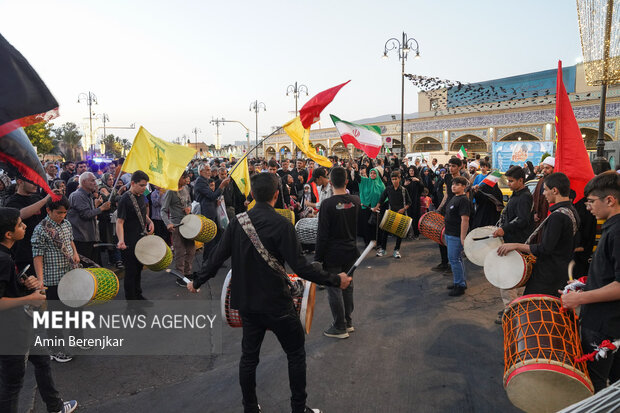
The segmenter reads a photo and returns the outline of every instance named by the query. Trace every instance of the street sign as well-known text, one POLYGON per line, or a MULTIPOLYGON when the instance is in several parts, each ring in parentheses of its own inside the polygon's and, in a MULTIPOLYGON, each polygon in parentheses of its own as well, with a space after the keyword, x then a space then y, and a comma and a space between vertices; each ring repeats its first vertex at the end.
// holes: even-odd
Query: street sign
POLYGON ((384 146, 387 148, 392 148, 393 146, 393 141, 391 137, 385 137, 384 140, 384 146))

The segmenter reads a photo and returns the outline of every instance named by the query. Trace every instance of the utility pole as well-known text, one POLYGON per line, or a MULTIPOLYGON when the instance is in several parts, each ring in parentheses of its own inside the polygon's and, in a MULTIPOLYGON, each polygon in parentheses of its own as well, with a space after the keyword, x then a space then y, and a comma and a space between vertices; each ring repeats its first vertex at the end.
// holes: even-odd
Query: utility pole
MULTIPOLYGON (((197 156, 198 151, 197 138, 197 134, 203 132, 198 128, 196 127, 192 129, 192 133, 194 133, 195 137, 195 143, 196 155, 194 156, 197 156)), ((189 143, 189 140, 188 141, 189 143)))
POLYGON ((212 116, 212 120, 211 119, 210 123, 216 126, 216 149, 220 149, 221 145, 220 140, 219 129, 221 123, 222 127, 226 121, 224 118, 218 119, 220 118, 215 118, 214 120, 212 116))
POLYGON ((92 110, 92 104, 98 104, 96 95, 88 90, 88 94, 84 93, 80 93, 78 96, 78 104, 85 100, 88 106, 89 110, 89 141, 88 145, 91 147, 93 152, 92 155, 94 155, 94 143, 93 139, 92 120, 93 113, 92 110))

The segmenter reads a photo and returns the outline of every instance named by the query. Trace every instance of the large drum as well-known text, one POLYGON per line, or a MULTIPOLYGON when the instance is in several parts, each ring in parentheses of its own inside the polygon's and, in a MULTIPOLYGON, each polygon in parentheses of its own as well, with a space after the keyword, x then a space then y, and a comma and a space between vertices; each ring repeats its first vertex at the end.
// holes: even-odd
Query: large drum
POLYGON ((295 229, 299 240, 301 244, 315 245, 317 237, 318 231, 318 218, 302 218, 295 225, 295 229))
POLYGON ((184 238, 204 243, 208 243, 214 239, 217 233, 217 225, 211 220, 201 215, 189 214, 182 218, 181 224, 178 228, 180 233, 184 238))
POLYGON ((407 235, 412 224, 412 219, 407 216, 388 209, 386 210, 382 219, 379 226, 381 229, 394 235, 400 238, 405 238, 407 235))
POLYGON ((153 271, 163 271, 172 263, 173 255, 170 248, 161 237, 154 235, 147 235, 138 241, 135 247, 135 255, 139 262, 146 266, 153 271))
POLYGON ((487 253, 484 263, 484 273, 487 280, 496 287, 503 289, 509 289, 518 288, 524 286, 531 276, 536 259, 535 255, 523 254, 517 251, 511 251, 503 257, 497 254, 497 247, 487 253))
POLYGON ((504 387, 511 402, 517 407, 527 412, 554 412, 592 395, 594 389, 588 375, 585 362, 578 363, 574 362, 582 353, 576 317, 572 310, 562 312, 560 299, 552 296, 544 295, 525 295, 510 303, 503 316, 504 350, 505 367, 503 379, 504 387))
POLYGON ((492 235, 498 228, 494 226, 484 226, 472 230, 467 236, 464 243, 464 251, 469 261, 478 266, 484 266, 484 262, 487 254, 493 250, 497 250, 497 248, 503 244, 503 240, 500 238, 494 238, 492 235))
POLYGON ((275 208, 275 211, 279 214, 283 216, 288 220, 294 225, 295 225, 295 216, 294 212, 288 209, 283 209, 275 208))
MULTIPOLYGON (((300 317, 301 322, 306 334, 309 334, 311 328, 313 316, 315 301, 316 284, 309 281, 304 280, 304 292, 302 297, 293 297, 294 306, 300 317)), ((232 274, 232 270, 230 270, 227 275, 223 285, 221 296, 221 309, 222 317, 230 327, 242 327, 242 321, 238 310, 230 308, 230 296, 231 294, 230 285, 232 274)), ((289 274, 289 277, 294 280, 298 279, 297 275, 289 274)))
POLYGON ((421 216, 419 222, 418 226, 421 234, 430 239, 436 242, 441 245, 445 245, 445 223, 444 217, 440 214, 433 211, 429 211, 421 216))
POLYGON ((119 281, 115 273, 105 268, 79 268, 67 272, 61 279, 58 285, 58 295, 60 300, 66 305, 70 307, 80 307, 108 301, 112 299, 117 295, 119 288, 119 281))

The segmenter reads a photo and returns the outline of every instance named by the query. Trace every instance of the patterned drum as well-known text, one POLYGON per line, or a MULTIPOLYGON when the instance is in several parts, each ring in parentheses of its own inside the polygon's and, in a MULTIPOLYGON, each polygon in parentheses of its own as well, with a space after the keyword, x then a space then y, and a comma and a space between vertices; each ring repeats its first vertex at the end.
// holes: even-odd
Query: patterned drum
POLYGON ((154 235, 147 235, 138 241, 135 247, 135 255, 139 262, 146 266, 153 271, 164 271, 172 262, 173 256, 170 248, 161 237, 154 235))
POLYGON ((70 307, 80 307, 108 301, 112 299, 117 295, 119 288, 119 281, 115 273, 105 268, 79 268, 67 272, 61 279, 58 285, 58 295, 60 300, 66 305, 70 307))
POLYGON ((444 232, 445 234, 445 226, 444 217, 440 214, 433 211, 429 211, 421 216, 419 222, 419 229, 421 234, 434 241, 441 245, 445 245, 444 232))
POLYGON ((405 238, 407 235, 412 224, 412 219, 406 215, 400 214, 394 211, 386 210, 382 219, 379 226, 382 230, 386 231, 400 238, 405 238))
POLYGON ((318 231, 318 218, 301 218, 295 226, 296 233, 299 240, 301 244, 307 244, 312 245, 316 244, 316 242, 318 231))
MULTIPOLYGON (((301 322, 306 334, 309 334, 311 328, 313 316, 315 301, 316 284, 309 281, 304 280, 304 292, 302 297, 293 297, 294 306, 300 317, 301 322)), ((222 317, 230 327, 242 327, 242 321, 238 310, 230 308, 230 296, 231 294, 230 285, 232 274, 232 270, 230 270, 227 275, 223 285, 221 296, 221 309, 222 317)), ((293 280, 298 279, 297 275, 289 274, 289 277, 293 280)))
POLYGON ((512 251, 504 256, 499 256, 497 253, 498 246, 488 252, 484 262, 484 272, 485 276, 490 283, 496 287, 503 289, 509 289, 518 288, 524 286, 530 278, 536 259, 535 255, 523 254, 517 251, 512 251))
POLYGON ((201 215, 190 214, 183 217, 181 223, 182 225, 178 227, 179 232, 184 238, 204 243, 208 243, 214 239, 217 233, 217 225, 211 220, 201 215))
POLYGON ((562 311, 560 298, 544 295, 527 295, 514 300, 505 311, 503 317, 504 350, 505 366, 503 380, 504 387, 511 402, 517 407, 527 412, 554 412, 593 395, 593 386, 588 375, 585 362, 576 363, 576 359, 583 355, 577 325, 577 318, 572 310, 562 311))
POLYGON ((295 225, 295 217, 294 212, 288 209, 281 209, 275 208, 275 211, 279 214, 283 216, 288 220, 294 225, 295 225))
POLYGON ((484 266, 484 262, 487 255, 490 251, 495 250, 503 244, 503 239, 499 237, 495 238, 491 236, 498 228, 494 226, 484 226, 472 230, 467 236, 464 243, 464 251, 469 261, 478 266, 484 266))

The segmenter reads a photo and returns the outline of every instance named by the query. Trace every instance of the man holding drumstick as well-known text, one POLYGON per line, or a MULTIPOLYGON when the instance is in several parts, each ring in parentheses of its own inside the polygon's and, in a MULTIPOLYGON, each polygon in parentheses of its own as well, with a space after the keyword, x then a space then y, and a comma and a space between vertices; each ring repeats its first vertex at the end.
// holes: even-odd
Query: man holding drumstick
POLYGON ((242 352, 239 369, 244 409, 246 413, 260 412, 256 394, 256 370, 259 360, 260 348, 267 329, 273 331, 287 355, 290 387, 292 392, 291 405, 293 413, 319 413, 321 410, 306 408, 306 356, 304 344, 305 338, 300 319, 294 308, 291 294, 284 275, 278 272, 263 258, 246 232, 251 225, 267 252, 282 266, 286 261, 297 275, 318 284, 347 288, 352 279, 344 273, 331 274, 308 263, 302 254, 295 230, 291 223, 273 209, 279 195, 277 174, 263 173, 251 177, 252 196, 256 201, 256 206, 246 214, 240 214, 231 221, 222 238, 197 276, 187 287, 190 292, 196 292, 199 287, 214 276, 225 260, 232 256, 231 308, 239 310, 243 325, 242 352), (250 220, 249 226, 246 217, 250 220), (240 219, 246 223, 241 224, 240 219))

